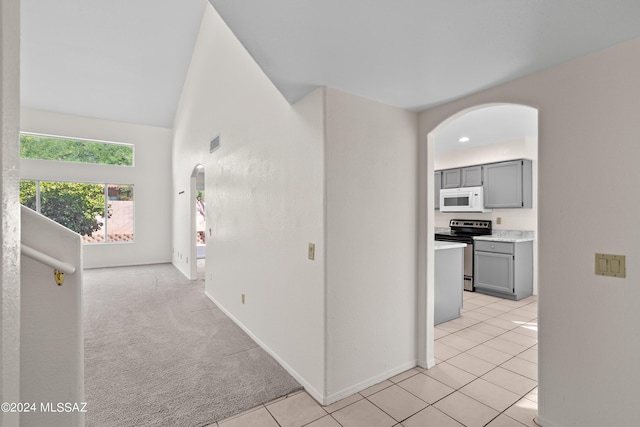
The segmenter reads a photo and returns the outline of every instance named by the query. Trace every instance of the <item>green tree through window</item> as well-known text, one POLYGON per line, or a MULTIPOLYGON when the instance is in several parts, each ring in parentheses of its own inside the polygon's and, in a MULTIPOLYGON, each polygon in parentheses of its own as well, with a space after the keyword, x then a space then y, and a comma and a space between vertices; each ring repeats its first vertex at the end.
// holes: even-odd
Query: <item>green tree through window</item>
POLYGON ((133 166, 133 146, 131 145, 82 140, 30 134, 20 134, 20 158, 47 160, 76 162, 111 165, 126 166, 133 166))
POLYGON ((37 192, 36 188, 37 186, 36 181, 26 180, 20 180, 20 203, 32 209, 37 211, 37 192))
MULTIPOLYGON (((133 241, 133 185, 97 184, 73 182, 52 182, 24 180, 20 182, 20 203, 37 211, 64 226, 82 235, 85 242, 89 243, 123 241, 133 241), (105 204, 105 195, 108 199, 105 204)), ((76 139, 23 133, 20 137, 20 157, 26 159, 72 162, 118 166, 133 166, 133 145, 76 139)))
MULTIPOLYGON (((40 212, 44 215, 62 225, 84 236, 92 236, 93 232, 100 230, 104 224, 100 218, 105 215, 104 185, 98 184, 59 182, 40 182, 40 212)), ((36 181, 20 181, 20 203, 35 210, 37 205, 36 181)))

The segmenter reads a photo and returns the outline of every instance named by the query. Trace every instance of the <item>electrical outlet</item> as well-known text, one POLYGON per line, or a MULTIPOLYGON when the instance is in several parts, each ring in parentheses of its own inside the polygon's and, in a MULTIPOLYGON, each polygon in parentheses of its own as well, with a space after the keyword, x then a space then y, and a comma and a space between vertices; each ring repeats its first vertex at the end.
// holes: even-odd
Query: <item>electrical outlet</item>
POLYGON ((496 224, 502 224, 502 219, 501 217, 497 217, 496 220, 496 224))
POLYGON ((313 243, 309 243, 308 246, 308 259, 310 260, 314 260, 315 258, 315 244, 313 243))

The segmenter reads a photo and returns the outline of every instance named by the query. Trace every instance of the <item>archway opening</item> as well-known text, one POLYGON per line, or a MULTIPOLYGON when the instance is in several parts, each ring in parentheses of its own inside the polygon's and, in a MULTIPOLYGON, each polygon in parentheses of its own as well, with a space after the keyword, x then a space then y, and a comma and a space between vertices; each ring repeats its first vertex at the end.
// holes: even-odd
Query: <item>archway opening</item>
MULTIPOLYGON (((419 259, 423 273, 419 278, 419 336, 425 340, 419 342, 419 363, 425 367, 435 366, 434 293, 435 280, 434 247, 434 234, 437 229, 448 228, 450 220, 455 218, 491 220, 496 230, 530 230, 537 236, 538 224, 537 183, 538 173, 538 111, 530 106, 514 104, 484 104, 460 111, 442 122, 427 134, 426 149, 421 161, 426 191, 425 209, 421 210, 419 220, 425 224, 423 242, 420 246, 419 259), (532 209, 495 209, 491 212, 481 213, 456 213, 440 212, 436 207, 436 171, 506 161, 516 159, 528 159, 532 161, 532 209)), ((533 240, 533 292, 537 295, 537 240, 533 240)))
POLYGON ((191 259, 195 261, 191 265, 191 279, 204 278, 206 251, 206 211, 205 188, 205 167, 199 163, 194 169, 191 176, 191 196, 188 201, 191 205, 191 225, 190 229, 191 251, 191 259))

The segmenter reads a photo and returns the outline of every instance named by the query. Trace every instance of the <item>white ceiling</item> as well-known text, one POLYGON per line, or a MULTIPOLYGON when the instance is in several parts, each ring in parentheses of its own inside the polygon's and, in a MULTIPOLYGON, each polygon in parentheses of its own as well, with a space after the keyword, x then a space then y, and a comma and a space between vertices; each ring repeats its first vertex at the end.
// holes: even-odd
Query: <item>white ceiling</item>
MULTIPOLYGON (((309 0, 209 0, 288 101, 293 102, 318 86, 328 86, 389 104, 417 111, 446 102, 618 43, 640 36, 640 1, 633 0, 309 0)), ((171 128, 195 41, 206 0, 21 0, 22 51, 21 78, 22 105, 26 107, 171 128)))
POLYGON ((21 0, 21 105, 26 107, 78 115, 171 128, 207 0, 21 0))
POLYGON ((435 153, 439 153, 475 147, 483 145, 521 140, 525 138, 538 141, 538 113, 536 109, 530 107, 518 105, 495 105, 473 110, 451 121, 434 132, 435 148, 435 153), (462 137, 466 137, 470 140, 462 142, 458 140, 462 137))

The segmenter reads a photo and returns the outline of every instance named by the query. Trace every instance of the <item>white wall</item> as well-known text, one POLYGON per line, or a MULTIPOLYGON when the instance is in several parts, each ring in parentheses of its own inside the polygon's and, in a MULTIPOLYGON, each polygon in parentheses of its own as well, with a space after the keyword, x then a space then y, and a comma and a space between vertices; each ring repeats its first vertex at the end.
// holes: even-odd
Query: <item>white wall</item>
POLYGON ((325 299, 324 290, 324 157, 323 128, 324 90, 317 90, 293 106, 288 104, 237 40, 212 7, 207 6, 174 125, 173 153, 174 245, 173 263, 187 276, 190 270, 184 255, 190 252, 190 227, 192 198, 189 194, 190 176, 197 163, 205 165, 205 195, 207 203, 207 228, 212 228, 212 237, 207 234, 206 269, 206 293, 273 355, 320 401, 324 395, 324 336, 325 299), (209 141, 219 133, 222 146, 210 156, 209 141), (308 242, 316 244, 316 257, 314 261, 307 259, 308 242), (246 294, 246 304, 241 303, 241 293, 246 294))
MULTIPOLYGON (((20 334, 20 219, 18 183, 19 175, 19 153, 18 149, 20 86, 19 78, 20 36, 19 0, 3 0, 0 5, 0 159, 2 170, 0 177, 0 197, 1 201, 0 218, 1 267, 0 304, 0 402, 19 402, 20 334)), ((13 427, 19 425, 19 413, 0 412, 0 426, 13 427)))
MULTIPOLYGON (((427 111, 420 115, 421 151, 426 152, 426 135, 447 118, 467 108, 482 104, 505 102, 529 105, 539 110, 539 373, 539 418, 544 426, 640 425, 640 413, 636 410, 637 381, 640 371, 636 356, 640 351, 640 336, 637 332, 640 314, 636 304, 640 294, 638 269, 640 228, 636 226, 640 192, 634 172, 640 158, 639 134, 640 94, 637 78, 640 73, 640 38, 612 48, 427 111), (627 275, 625 279, 595 276, 593 255, 597 252, 627 255, 627 275)), ((429 162, 419 165, 428 171, 429 162)))
POLYGON ((417 241, 416 217, 417 213, 417 114, 327 88, 326 162, 327 226, 327 389, 328 401, 334 401, 416 365, 416 262, 415 253, 417 241))
POLYGON ((67 162, 57 162, 20 159, 20 179, 28 179, 70 181, 134 185, 134 243, 83 244, 84 267, 88 268, 146 264, 167 262, 171 261, 171 152, 170 148, 172 134, 170 129, 151 127, 48 112, 29 109, 21 109, 21 131, 28 132, 134 144, 134 167, 95 165, 67 162))

